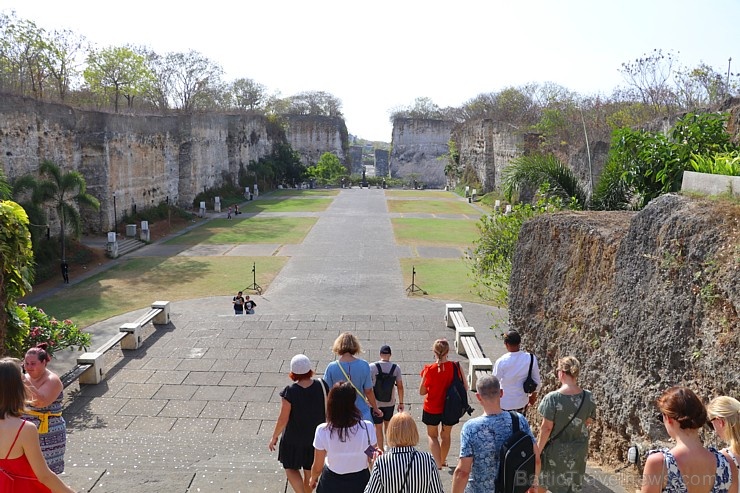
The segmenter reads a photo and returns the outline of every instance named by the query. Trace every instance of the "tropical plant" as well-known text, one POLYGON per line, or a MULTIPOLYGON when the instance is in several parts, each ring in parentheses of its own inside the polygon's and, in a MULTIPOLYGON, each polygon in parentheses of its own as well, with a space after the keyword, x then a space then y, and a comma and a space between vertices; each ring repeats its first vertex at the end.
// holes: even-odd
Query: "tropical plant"
POLYGON ((80 213, 75 205, 87 205, 98 211, 100 206, 99 201, 94 197, 86 192, 86 182, 83 176, 77 171, 63 173, 58 166, 49 160, 44 160, 39 167, 41 176, 45 176, 49 179, 38 181, 30 186, 32 190, 32 203, 37 204, 48 204, 56 210, 60 223, 61 255, 61 261, 66 263, 66 247, 65 242, 66 227, 71 226, 74 237, 78 237, 81 232, 82 223, 80 213))
POLYGON ((697 172, 704 173, 725 175, 732 176, 740 176, 740 150, 731 152, 717 153, 712 156, 692 155, 690 162, 692 169, 697 172))
POLYGON ((541 194, 546 197, 558 198, 566 203, 574 201, 581 210, 588 207, 588 197, 587 193, 572 170, 553 155, 534 154, 522 156, 513 160, 507 168, 502 173, 503 192, 510 202, 514 193, 526 188, 539 189, 541 194))
POLYGON ((500 307, 507 307, 508 301, 509 285, 514 252, 521 228, 523 223, 533 217, 548 212, 554 212, 566 208, 564 202, 557 197, 538 200, 537 204, 516 204, 508 214, 495 213, 481 217, 478 225, 480 232, 480 238, 474 242, 474 249, 470 259, 472 276, 479 296, 485 299, 490 300, 500 307))
POLYGON ((0 310, 0 353, 4 353, 7 347, 15 347, 23 342, 21 336, 15 328, 20 326, 15 307, 17 300, 30 291, 33 278, 33 253, 30 234, 28 230, 28 218, 22 207, 16 203, 8 200, 0 200, 0 302, 2 306, 0 310))

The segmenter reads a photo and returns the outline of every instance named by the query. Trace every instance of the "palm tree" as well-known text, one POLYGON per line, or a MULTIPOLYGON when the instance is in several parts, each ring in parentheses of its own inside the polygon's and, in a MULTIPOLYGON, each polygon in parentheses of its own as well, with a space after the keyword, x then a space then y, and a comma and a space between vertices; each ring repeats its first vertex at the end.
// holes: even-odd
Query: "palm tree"
POLYGON ((68 225, 72 227, 75 238, 80 235, 82 223, 78 209, 74 205, 87 205, 98 211, 100 205, 99 201, 94 197, 86 192, 86 182, 83 176, 77 171, 62 173, 59 166, 48 160, 44 160, 39 167, 40 175, 49 177, 49 179, 38 182, 34 191, 32 201, 41 204, 50 204, 57 212, 60 222, 61 256, 61 261, 66 263, 65 228, 68 225))
POLYGON ((581 209, 586 209, 588 205, 588 194, 582 186, 573 171, 552 155, 537 155, 522 156, 513 160, 509 166, 503 171, 502 182, 505 195, 509 201, 513 193, 521 190, 526 187, 539 188, 545 187, 544 194, 549 197, 560 197, 566 204, 574 199, 581 209))

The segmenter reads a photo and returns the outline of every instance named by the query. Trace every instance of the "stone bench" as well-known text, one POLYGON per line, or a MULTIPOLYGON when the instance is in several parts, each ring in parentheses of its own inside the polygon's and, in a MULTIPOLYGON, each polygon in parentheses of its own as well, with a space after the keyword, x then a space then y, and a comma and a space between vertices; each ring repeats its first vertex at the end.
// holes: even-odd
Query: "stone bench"
POLYGON ((97 384, 103 380, 107 371, 105 360, 105 353, 120 343, 121 349, 132 350, 137 349, 141 346, 142 338, 142 328, 150 322, 154 325, 166 325, 170 323, 170 301, 155 301, 151 306, 150 310, 132 323, 125 323, 119 328, 119 332, 94 352, 86 352, 77 359, 77 365, 74 369, 62 376, 63 384, 65 388, 78 379, 81 384, 97 384))
POLYGON ((490 374, 492 371, 492 363, 490 359, 486 357, 476 337, 474 336, 465 336, 461 338, 461 345, 468 360, 468 380, 469 388, 472 392, 476 390, 477 379, 485 374, 490 374))

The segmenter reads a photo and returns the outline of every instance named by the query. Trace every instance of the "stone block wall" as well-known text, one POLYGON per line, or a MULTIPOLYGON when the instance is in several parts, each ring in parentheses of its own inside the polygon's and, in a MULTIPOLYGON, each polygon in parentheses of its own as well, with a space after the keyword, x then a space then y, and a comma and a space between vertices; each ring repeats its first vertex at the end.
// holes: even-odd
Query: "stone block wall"
POLYGON ((349 150, 350 172, 352 174, 361 174, 363 167, 363 146, 350 146, 349 150))
POLYGON ((390 153, 388 150, 380 149, 374 149, 375 163, 375 176, 380 177, 387 177, 389 170, 389 161, 390 153))
POLYGON ((445 161, 439 158, 449 152, 448 143, 451 138, 454 122, 446 120, 397 118, 393 123, 392 142, 392 148, 389 165, 391 177, 404 178, 414 175, 427 186, 439 188, 444 187, 446 180, 444 173, 445 161))

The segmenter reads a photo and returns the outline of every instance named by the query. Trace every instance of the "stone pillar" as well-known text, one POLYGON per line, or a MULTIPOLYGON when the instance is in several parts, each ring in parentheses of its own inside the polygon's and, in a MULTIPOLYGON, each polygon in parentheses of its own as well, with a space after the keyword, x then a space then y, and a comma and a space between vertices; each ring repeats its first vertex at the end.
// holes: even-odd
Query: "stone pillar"
POLYGON ((140 239, 141 241, 150 242, 150 232, 149 228, 148 221, 142 221, 141 224, 141 228, 140 239))
POLYGON ((254 191, 253 194, 255 198, 259 196, 258 184, 257 186, 256 182, 253 187, 254 191))
POLYGON ((199 217, 203 218, 204 216, 205 218, 206 207, 206 203, 205 201, 201 201, 200 204, 199 213, 199 217))
POLYGON ((118 249, 117 236, 115 232, 108 232, 107 236, 107 240, 106 251, 107 256, 114 259, 118 257, 118 249))
POLYGON ((221 204, 220 197, 218 196, 215 197, 214 212, 218 213, 221 212, 221 204))

